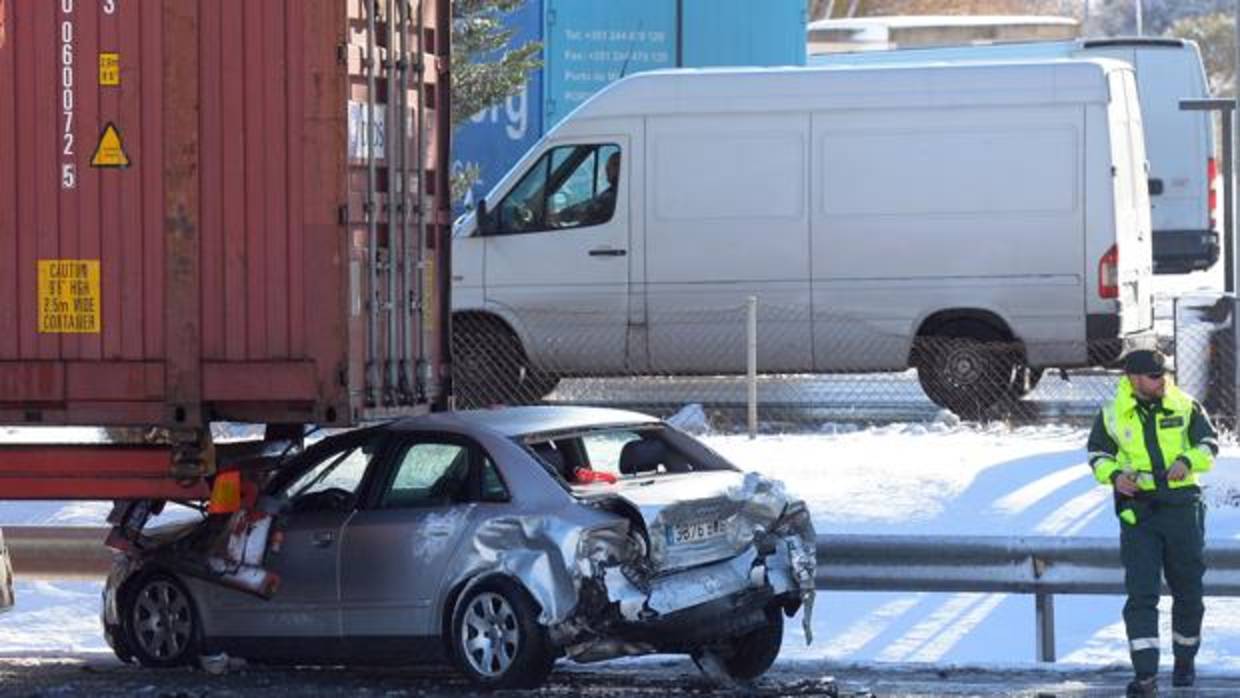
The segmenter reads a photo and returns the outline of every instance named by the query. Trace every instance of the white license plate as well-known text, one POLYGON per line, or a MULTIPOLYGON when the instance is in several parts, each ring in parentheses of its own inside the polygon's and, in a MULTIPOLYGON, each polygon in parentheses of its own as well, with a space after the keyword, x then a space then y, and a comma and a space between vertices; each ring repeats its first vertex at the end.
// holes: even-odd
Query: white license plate
POLYGON ((721 536, 726 532, 725 523, 722 519, 710 521, 697 522, 673 526, 668 529, 667 536, 669 545, 693 543, 721 536))

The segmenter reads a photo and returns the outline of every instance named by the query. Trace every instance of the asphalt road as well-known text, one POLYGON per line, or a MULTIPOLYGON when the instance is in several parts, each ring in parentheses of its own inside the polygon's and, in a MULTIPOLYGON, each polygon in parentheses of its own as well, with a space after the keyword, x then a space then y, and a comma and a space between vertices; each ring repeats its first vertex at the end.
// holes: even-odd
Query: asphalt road
MULTIPOLYGON (((722 686, 702 676, 688 660, 654 658, 589 666, 561 665, 543 689, 527 692, 498 692, 493 695, 639 697, 675 695, 726 696, 808 696, 926 698, 933 696, 1026 696, 1040 698, 1121 696, 1129 673, 1118 667, 1094 670, 961 668, 890 665, 844 666, 818 662, 781 662, 761 680, 750 686, 722 686)), ((334 697, 391 698, 477 695, 472 686, 446 669, 367 669, 243 667, 215 677, 198 670, 152 671, 124 665, 105 655, 54 655, 0 657, 0 696, 19 698, 81 696, 103 698, 140 696, 153 698, 334 697)), ((1214 676, 1205 670, 1194 690, 1171 690, 1168 679, 1163 680, 1162 695, 1216 697, 1240 695, 1240 676, 1214 676)))

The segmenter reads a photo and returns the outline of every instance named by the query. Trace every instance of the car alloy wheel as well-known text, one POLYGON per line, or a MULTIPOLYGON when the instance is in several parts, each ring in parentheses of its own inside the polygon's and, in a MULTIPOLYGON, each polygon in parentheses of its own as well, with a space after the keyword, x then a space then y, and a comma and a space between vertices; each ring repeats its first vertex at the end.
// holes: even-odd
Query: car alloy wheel
POLYGON ((508 672, 516 658, 521 643, 520 630, 515 612, 504 597, 492 592, 486 592, 473 597, 462 618, 459 636, 465 658, 474 670, 485 677, 499 677, 508 672))
POLYGON ((525 589, 516 581, 501 577, 492 577, 466 591, 452 613, 452 637, 449 645, 458 668, 476 684, 486 689, 535 688, 543 683, 552 670, 556 656, 546 628, 538 623, 539 607, 525 589))
POLYGON ((190 599, 182 586, 170 577, 161 574, 153 576, 141 582, 132 595, 127 619, 129 647, 144 666, 172 666, 184 663, 192 656, 191 650, 196 642, 195 614, 190 599))

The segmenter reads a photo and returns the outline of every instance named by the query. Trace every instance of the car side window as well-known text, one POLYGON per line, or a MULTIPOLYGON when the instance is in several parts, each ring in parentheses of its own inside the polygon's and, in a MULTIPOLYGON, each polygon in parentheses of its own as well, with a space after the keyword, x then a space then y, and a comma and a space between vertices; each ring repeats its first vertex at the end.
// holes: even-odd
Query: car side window
POLYGON ((297 510, 342 508, 355 502, 363 479, 377 449, 377 444, 369 442, 333 452, 312 466, 285 488, 283 493, 297 510))
POLYGON ((445 505, 468 499, 467 485, 470 472, 470 448, 458 444, 421 442, 410 445, 399 458, 391 483, 384 492, 380 501, 380 508, 402 508, 445 505))
POLYGON ((621 151, 617 144, 584 144, 555 147, 541 157, 503 199, 496 210, 496 234, 533 232, 597 225, 610 221, 615 214, 621 167, 621 151))

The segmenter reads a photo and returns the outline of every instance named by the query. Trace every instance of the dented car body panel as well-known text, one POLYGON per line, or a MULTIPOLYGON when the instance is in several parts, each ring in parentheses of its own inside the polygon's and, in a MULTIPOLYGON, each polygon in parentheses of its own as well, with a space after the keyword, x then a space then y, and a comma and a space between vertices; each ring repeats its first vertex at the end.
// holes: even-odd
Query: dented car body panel
POLYGON ((207 522, 180 538, 119 559, 105 587, 104 623, 114 647, 124 642, 125 588, 154 568, 177 575, 194 601, 201 623, 204 651, 312 661, 382 661, 386 646, 399 661, 440 660, 445 653, 405 651, 410 645, 445 645, 458 603, 498 577, 513 581, 529 594, 555 651, 582 662, 650 652, 696 652, 721 638, 748 633, 770 622, 772 609, 791 615, 801 608, 808 631, 814 589, 814 532, 804 505, 787 494, 779 483, 735 468, 696 440, 653 418, 630 412, 584 408, 531 407, 423 416, 325 440, 294 459, 269 484, 265 496, 283 503, 265 565, 281 582, 270 598, 230 587, 185 560, 208 548, 207 522), (601 480, 580 481, 581 470, 600 473, 601 480))

